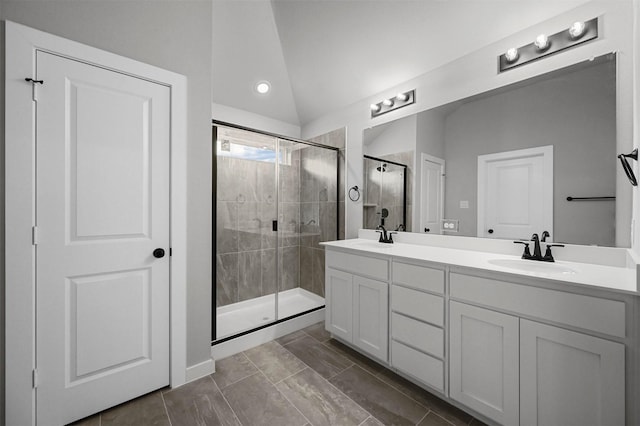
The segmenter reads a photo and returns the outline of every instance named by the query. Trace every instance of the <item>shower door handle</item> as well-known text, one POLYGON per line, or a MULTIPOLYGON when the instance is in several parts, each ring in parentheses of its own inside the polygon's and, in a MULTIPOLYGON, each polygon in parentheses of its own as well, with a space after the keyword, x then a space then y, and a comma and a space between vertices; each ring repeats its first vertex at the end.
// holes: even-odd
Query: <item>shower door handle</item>
POLYGON ((273 220, 272 223, 272 230, 273 232, 277 232, 278 228, 278 222, 277 220, 273 220))

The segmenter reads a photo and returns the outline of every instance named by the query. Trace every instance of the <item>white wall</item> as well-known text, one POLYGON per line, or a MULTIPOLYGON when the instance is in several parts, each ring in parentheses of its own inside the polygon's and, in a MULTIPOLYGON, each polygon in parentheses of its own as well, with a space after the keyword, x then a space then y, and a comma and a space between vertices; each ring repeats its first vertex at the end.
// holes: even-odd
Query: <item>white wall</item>
POLYGON ((224 105, 212 103, 212 116, 213 120, 229 123, 261 131, 294 138, 300 138, 300 127, 296 125, 274 119, 261 115, 224 105))
POLYGON ((380 157, 385 155, 408 151, 414 151, 416 143, 416 115, 399 120, 385 127, 383 131, 369 143, 363 147, 363 151, 367 155, 375 157, 380 157))
MULTIPOLYGON (((203 0, 181 1, 71 1, 67 0, 47 1, 0 0, 0 19, 9 20, 182 74, 188 78, 188 263, 187 304, 187 363, 190 367, 210 358, 211 314, 211 178, 212 163, 211 129, 212 21, 211 2, 203 0)), ((2 67, 0 81, 4 82, 4 67, 2 67)), ((4 129, 0 129, 0 137, 4 137, 4 129)))
MULTIPOLYGON (((628 152, 632 150, 633 96, 633 4, 631 0, 610 2, 591 2, 517 33, 510 37, 462 57, 444 66, 426 73, 416 78, 365 99, 341 110, 329 114, 303 126, 302 133, 303 138, 323 133, 331 129, 346 126, 348 131, 347 138, 347 188, 356 185, 362 186, 362 133, 364 129, 404 117, 461 99, 535 76, 614 51, 620 52, 618 63, 617 134, 617 152, 628 152), (565 29, 572 22, 591 19, 596 16, 601 18, 601 33, 597 40, 525 65, 500 74, 496 70, 497 57, 511 47, 526 45, 539 33, 552 34, 565 29), (413 88, 417 89, 417 103, 371 120, 369 105, 383 99, 413 88)), ((623 172, 618 168, 616 214, 629 217, 632 211, 632 204, 628 182, 623 172)), ((362 203, 347 202, 346 234, 349 239, 357 236, 357 231, 362 225, 362 203)), ((618 227, 616 231, 620 241, 630 240, 631 229, 618 227)), ((619 223, 631 223, 622 216, 619 223)))

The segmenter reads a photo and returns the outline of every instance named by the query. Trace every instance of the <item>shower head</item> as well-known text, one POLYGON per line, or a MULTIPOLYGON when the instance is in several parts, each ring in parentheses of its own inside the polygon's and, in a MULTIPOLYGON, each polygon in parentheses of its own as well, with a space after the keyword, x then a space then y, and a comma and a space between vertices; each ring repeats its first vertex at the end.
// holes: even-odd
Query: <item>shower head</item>
POLYGON ((381 172, 386 172, 387 164, 388 163, 383 163, 375 169, 378 171, 381 172))

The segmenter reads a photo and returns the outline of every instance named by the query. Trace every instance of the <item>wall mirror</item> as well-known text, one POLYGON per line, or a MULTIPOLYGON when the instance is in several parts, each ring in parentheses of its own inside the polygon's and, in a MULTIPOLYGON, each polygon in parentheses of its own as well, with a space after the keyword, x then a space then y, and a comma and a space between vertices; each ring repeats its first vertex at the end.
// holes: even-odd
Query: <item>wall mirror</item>
MULTIPOLYGON (((374 127, 363 131, 363 150, 365 155, 407 164, 407 231, 507 239, 527 239, 534 233, 550 232, 552 241, 586 245, 616 246, 616 226, 629 227, 629 223, 616 223, 616 208, 622 197, 632 198, 630 188, 616 188, 617 161, 616 140, 616 54, 609 54, 588 61, 374 127)), ((618 220, 630 221, 630 215, 624 214, 618 220)), ((365 213, 365 228, 371 228, 374 222, 367 222, 365 213)))

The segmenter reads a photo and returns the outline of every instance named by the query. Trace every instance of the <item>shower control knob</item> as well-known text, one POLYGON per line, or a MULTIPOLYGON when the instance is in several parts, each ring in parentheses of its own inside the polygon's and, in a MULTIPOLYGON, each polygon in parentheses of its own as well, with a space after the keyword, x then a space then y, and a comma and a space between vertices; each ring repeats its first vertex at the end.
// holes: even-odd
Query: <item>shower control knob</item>
POLYGON ((161 258, 165 256, 165 250, 161 248, 158 248, 153 251, 153 256, 156 258, 161 258))
POLYGON ((494 230, 492 229, 488 229, 488 231, 486 231, 490 234, 493 234, 494 230))

